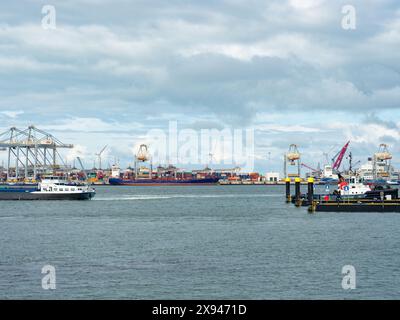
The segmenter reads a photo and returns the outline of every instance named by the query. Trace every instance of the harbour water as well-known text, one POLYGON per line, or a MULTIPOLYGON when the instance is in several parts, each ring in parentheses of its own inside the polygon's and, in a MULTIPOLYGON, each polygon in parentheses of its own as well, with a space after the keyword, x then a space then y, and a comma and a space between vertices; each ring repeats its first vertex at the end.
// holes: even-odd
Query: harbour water
POLYGON ((395 213, 318 213, 310 216, 305 208, 298 208, 284 202, 284 186, 230 186, 118 187, 98 187, 95 199, 90 201, 5 201, 0 204, 0 298, 77 299, 267 299, 398 299, 400 295, 400 215, 395 213), (56 290, 43 290, 41 284, 42 277, 41 270, 44 265, 53 265, 56 269, 56 290), (346 265, 353 265, 357 273, 356 290, 342 290, 342 268, 346 265))

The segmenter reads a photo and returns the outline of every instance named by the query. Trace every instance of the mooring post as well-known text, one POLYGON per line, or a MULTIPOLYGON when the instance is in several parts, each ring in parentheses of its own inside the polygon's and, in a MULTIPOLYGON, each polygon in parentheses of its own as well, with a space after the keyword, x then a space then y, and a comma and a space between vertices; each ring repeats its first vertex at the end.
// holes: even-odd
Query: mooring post
POLYGON ((308 203, 311 204, 313 200, 314 196, 314 178, 310 177, 309 179, 308 177, 308 203))
POLYGON ((286 178, 285 180, 286 188, 286 202, 289 203, 291 202, 291 192, 290 188, 291 180, 290 178, 286 178))
POLYGON ((298 178, 295 178, 295 204, 297 207, 301 206, 301 193, 300 186, 301 180, 298 176, 298 178))
POLYGON ((314 178, 310 177, 308 180, 308 197, 309 211, 310 213, 314 213, 315 211, 314 191, 314 178))
POLYGON ((318 201, 314 200, 309 204, 308 210, 310 214, 315 213, 317 204, 317 202, 318 201))

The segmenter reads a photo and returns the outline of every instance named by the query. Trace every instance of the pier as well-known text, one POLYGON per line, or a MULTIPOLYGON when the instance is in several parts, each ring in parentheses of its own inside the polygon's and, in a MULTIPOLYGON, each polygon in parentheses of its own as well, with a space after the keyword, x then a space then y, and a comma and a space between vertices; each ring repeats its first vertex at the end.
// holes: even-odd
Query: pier
POLYGON ((301 194, 300 187, 300 180, 298 177, 295 181, 295 193, 293 197, 291 194, 291 182, 289 178, 286 179, 285 198, 287 203, 291 203, 298 207, 307 207, 309 213, 322 212, 400 212, 400 200, 397 189, 392 189, 391 196, 385 196, 384 191, 379 191, 379 196, 370 199, 355 197, 354 198, 329 195, 315 195, 314 190, 315 182, 313 178, 309 178, 307 182, 307 194, 301 194))

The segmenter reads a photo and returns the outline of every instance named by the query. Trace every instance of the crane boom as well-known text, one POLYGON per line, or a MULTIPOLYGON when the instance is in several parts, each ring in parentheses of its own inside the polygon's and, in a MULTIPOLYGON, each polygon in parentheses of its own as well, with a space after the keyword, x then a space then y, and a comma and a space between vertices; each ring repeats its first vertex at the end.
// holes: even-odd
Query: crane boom
POLYGON ((311 170, 313 171, 311 172, 319 172, 320 170, 315 169, 303 163, 301 163, 301 167, 302 166, 311 170))
POLYGON ((348 141, 341 150, 338 155, 337 158, 332 167, 333 170, 338 170, 341 165, 342 161, 350 143, 350 141, 348 141))
POLYGON ((80 157, 78 155, 77 159, 81 167, 82 171, 84 171, 84 167, 80 157))
POLYGON ((86 180, 88 180, 88 178, 86 173, 82 162, 80 157, 78 155, 77 159, 81 167, 81 168, 86 180))

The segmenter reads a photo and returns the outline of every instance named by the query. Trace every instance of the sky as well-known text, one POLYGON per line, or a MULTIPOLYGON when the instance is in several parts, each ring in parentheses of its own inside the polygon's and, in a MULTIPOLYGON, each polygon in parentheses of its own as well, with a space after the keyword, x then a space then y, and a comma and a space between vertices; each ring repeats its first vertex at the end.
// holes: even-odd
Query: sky
MULTIPOLYGON (((133 163, 133 153, 141 143, 146 143, 148 130, 168 128, 170 121, 177 121, 178 129, 209 129, 254 130, 255 171, 282 171, 284 153, 292 143, 298 144, 303 162, 313 167, 325 162, 324 152, 331 158, 349 140, 354 159, 364 161, 376 151, 380 143, 387 143, 394 156, 393 164, 400 167, 400 2, 396 0, 363 1, 301 0, 249 0, 193 1, 189 0, 151 1, 105 0, 27 1, 1 1, 0 9, 0 133, 11 127, 24 128, 31 125, 50 132, 64 142, 74 144, 75 148, 66 152, 66 161, 71 162, 78 154, 88 167, 92 166, 97 152, 107 145, 103 162, 111 163, 118 158, 122 167, 133 163), (342 11, 344 5, 353 5, 356 15, 355 29, 344 29, 341 22, 345 15, 342 11), (43 28, 42 19, 47 15, 41 11, 44 5, 53 5, 56 11, 56 28, 43 28)), ((5 160, 5 152, 0 151, 0 159, 5 160)))

